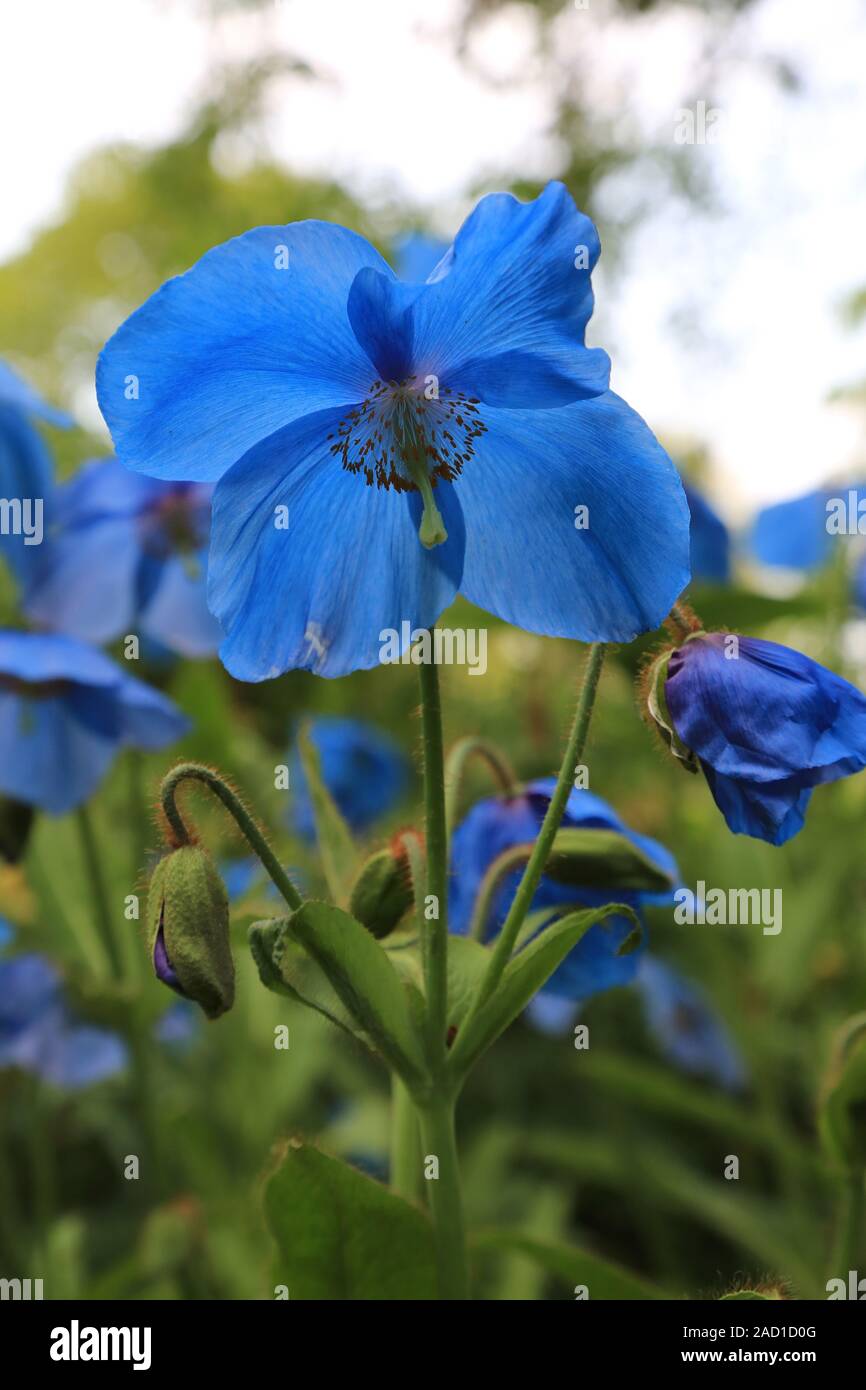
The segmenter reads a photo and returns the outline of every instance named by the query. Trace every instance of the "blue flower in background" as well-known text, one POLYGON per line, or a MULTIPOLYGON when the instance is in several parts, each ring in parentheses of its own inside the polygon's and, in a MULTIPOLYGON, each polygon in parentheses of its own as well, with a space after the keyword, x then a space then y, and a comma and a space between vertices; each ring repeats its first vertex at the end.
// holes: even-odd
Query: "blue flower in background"
POLYGON ((379 664, 383 632, 430 626, 459 590, 471 601, 530 631, 582 639, 627 640, 661 622, 688 581, 688 510, 676 470, 640 417, 608 389, 609 359, 584 344, 593 302, 590 275, 599 253, 598 234, 559 183, 528 205, 502 193, 483 199, 459 231, 434 284, 403 283, 366 240, 343 228, 315 221, 253 230, 209 252, 187 273, 167 283, 119 329, 99 357, 97 394, 122 464, 140 472, 175 480, 216 481, 208 585, 210 606, 226 632, 220 655, 233 676, 257 682, 298 666, 330 677, 379 664))
POLYGON ((448 243, 418 231, 411 231, 395 239, 393 246, 393 260, 398 274, 401 279, 408 282, 426 282, 442 260, 448 250, 448 243))
POLYGON ((27 544, 27 533, 0 532, 0 556, 5 557, 18 581, 26 584, 38 561, 40 550, 39 533, 47 526, 53 485, 53 466, 49 452, 33 422, 36 418, 58 426, 67 426, 72 423, 65 415, 49 406, 4 363, 0 360, 0 496, 9 501, 14 500, 30 509, 27 518, 31 543, 27 544), (33 506, 38 503, 42 509, 36 530, 37 516, 33 506))
POLYGON ((690 565, 693 579, 724 583, 730 580, 730 541, 727 527, 703 496, 690 486, 685 485, 684 489, 690 512, 690 565))
POLYGON ((746 1069, 739 1051, 724 1024, 712 1008, 701 990, 658 959, 647 953, 640 962, 636 982, 644 1007, 647 1024, 664 1055, 679 1068, 690 1074, 708 1076, 727 1090, 740 1090, 746 1083, 746 1069))
POLYGON ((99 644, 132 631, 181 655, 196 657, 217 651, 222 634, 206 603, 206 569, 209 532, 211 488, 202 484, 172 483, 134 475, 112 458, 87 463, 74 478, 56 492, 51 536, 44 546, 42 560, 26 591, 23 610, 36 623, 99 644))
POLYGON ((831 547, 831 538, 827 530, 826 501, 831 494, 824 489, 817 489, 791 499, 766 507, 759 512, 754 522, 751 537, 751 548, 755 556, 761 563, 771 567, 807 570, 818 568, 828 559, 831 547))
POLYGON ((193 1004, 186 1000, 180 1000, 168 1008, 157 1021, 153 1030, 154 1038, 163 1045, 181 1050, 187 1049, 200 1033, 200 1014, 193 1004))
POLYGON ((65 999, 61 976, 48 960, 38 954, 23 954, 0 961, 0 1067, 18 1067, 64 1089, 78 1089, 108 1078, 123 1069, 127 1060, 127 1050, 121 1039, 107 1030, 78 1021, 65 999))
POLYGON ((118 750, 127 746, 150 750, 163 748, 181 737, 189 727, 189 722, 165 695, 130 676, 100 652, 66 636, 0 631, 0 793, 53 814, 65 814, 88 798, 105 775, 118 750))
POLYGON ((700 633, 671 654, 665 684, 665 701, 678 739, 697 756, 715 800, 731 830, 781 845, 801 829, 813 788, 859 771, 866 767, 866 699, 857 688, 799 652, 773 642, 721 633, 700 633))
MULTIPOLYGON (((468 932, 479 890, 489 866, 505 851, 519 845, 533 843, 539 831, 555 785, 552 778, 531 782, 521 794, 510 798, 489 798, 476 804, 455 831, 452 841, 449 928, 461 936, 468 932)), ((639 949, 620 956, 616 954, 634 928, 631 920, 614 916, 590 929, 545 985, 543 993, 575 1001, 614 986, 628 983, 634 978, 641 953, 639 949)), ((674 883, 679 876, 675 860, 662 845, 631 830, 602 799, 584 789, 570 793, 562 827, 595 828, 620 832, 645 853, 674 883)), ((618 890, 581 889, 542 878, 530 911, 551 907, 551 918, 568 905, 597 906, 619 901, 639 911, 642 906, 670 902, 670 895, 652 895, 618 890)), ((484 938, 488 942, 500 930, 520 879, 520 870, 505 879, 493 903, 484 938)))
MULTIPOLYGON (((368 723, 354 719, 321 717, 315 720, 310 727, 311 740, 319 755, 321 776, 327 789, 348 825, 356 832, 364 831, 398 804, 406 789, 408 778, 407 759, 399 747, 386 735, 368 723)), ((293 750, 290 763, 290 784, 293 794, 291 812, 293 825, 297 833, 311 842, 315 839, 315 824, 312 805, 299 755, 293 750)))

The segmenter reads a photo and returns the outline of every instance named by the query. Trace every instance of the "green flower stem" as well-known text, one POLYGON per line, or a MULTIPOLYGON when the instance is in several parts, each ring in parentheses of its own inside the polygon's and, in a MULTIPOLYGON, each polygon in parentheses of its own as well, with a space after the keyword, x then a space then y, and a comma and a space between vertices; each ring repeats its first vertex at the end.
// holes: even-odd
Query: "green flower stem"
POLYGON ((461 1033, 465 1033, 465 1025, 487 1001, 495 990, 511 956, 521 927, 530 907, 562 820, 573 784, 575 767, 582 758, 606 649, 605 643, 594 643, 590 648, 574 719, 556 786, 530 857, 501 931, 492 950, 490 962, 468 1011, 451 1053, 451 1063, 457 1067, 461 1049, 461 1033))
POLYGON ((203 765, 192 763, 181 763, 163 779, 160 794, 163 811, 177 845, 192 844, 192 837, 178 809, 176 798, 178 788, 183 781, 192 780, 200 782, 216 795, 231 815, 289 906, 295 911, 302 905, 303 899, 283 869, 251 815, 231 787, 213 770, 203 765))
POLYGON ((467 735, 456 742, 450 750, 445 764, 446 818, 449 836, 456 820, 463 783, 468 766, 473 757, 486 762, 503 794, 508 797, 517 795, 519 787, 516 777, 507 759, 493 743, 473 735, 467 735))
POLYGON ((396 1074, 392 1073, 391 1096, 390 1186, 394 1192, 412 1202, 419 1197, 422 1165, 418 1116, 411 1097, 405 1085, 396 1074))
POLYGON ((123 958, 114 928, 97 846, 89 810, 85 805, 81 805, 76 813, 82 850, 90 883, 95 919, 101 942, 115 979, 120 980, 124 974, 123 958))
POLYGON ((531 857, 533 847, 531 843, 514 846, 500 854, 488 867, 481 884, 474 905, 468 934, 470 938, 483 943, 495 896, 505 878, 516 869, 527 863, 531 857))
POLYGON ((429 1032, 430 1060, 435 1071, 443 1070, 446 1054, 447 1010, 447 962, 448 940, 447 915, 447 839, 444 785, 444 758, 440 695, 438 673, 434 662, 419 667, 421 685, 427 868, 426 895, 436 899, 436 917, 428 920, 424 914, 421 921, 423 961, 429 1032))
POLYGON ((428 1198, 433 1219, 440 1298, 444 1300, 466 1300, 469 1296, 469 1282, 465 1232, 454 1120, 454 1097, 449 1095, 438 1095, 420 1113, 423 1154, 424 1160, 435 1157, 438 1161, 438 1176, 427 1179, 428 1198))
POLYGON ((673 605, 670 615, 669 620, 679 631, 683 639, 694 635, 702 626, 682 603, 678 602, 673 605))
POLYGON ((837 1230, 829 1277, 847 1278, 849 1270, 860 1270, 864 1256, 864 1216, 866 1212, 866 1194, 864 1190, 864 1175, 862 1171, 846 1173, 840 1184, 837 1230))

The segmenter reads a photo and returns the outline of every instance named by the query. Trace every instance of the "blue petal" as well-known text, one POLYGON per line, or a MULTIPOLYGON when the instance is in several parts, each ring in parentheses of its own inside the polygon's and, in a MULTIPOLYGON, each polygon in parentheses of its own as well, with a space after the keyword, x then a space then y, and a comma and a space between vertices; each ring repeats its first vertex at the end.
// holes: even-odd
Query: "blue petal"
POLYGON ((559 406, 606 391, 610 365, 606 353, 584 347, 585 327, 592 310, 590 272, 600 251, 594 227, 577 209, 563 185, 553 183, 532 204, 522 205, 508 194, 485 197, 461 229, 448 256, 437 269, 435 281, 426 285, 404 284, 387 272, 363 270, 353 283, 348 314, 358 338, 385 380, 434 377, 444 385, 497 407, 530 408, 559 406), (583 246, 588 268, 575 269, 575 254, 583 246))
POLYGON ((730 542, 727 527, 703 496, 691 487, 685 486, 685 492, 690 512, 690 565, 693 578, 726 584, 730 577, 730 542))
POLYGON ((766 507, 758 515, 754 523, 751 539, 751 547, 757 559, 768 566, 807 570, 820 567, 830 555, 831 538, 827 530, 826 501, 830 494, 822 488, 786 501, 766 507))
POLYGON ((167 698, 126 674, 100 652, 66 636, 10 632, 0 634, 0 675, 14 678, 16 684, 0 685, 0 792, 53 814, 64 814, 88 798, 107 771, 116 752, 124 743, 156 749, 178 738, 190 725, 167 698))
POLYGON ((576 1001, 581 1001, 605 990, 630 984, 636 977, 644 948, 645 933, 642 934, 640 943, 626 954, 618 954, 620 949, 634 932, 634 923, 626 917, 612 916, 590 928, 575 949, 571 951, 544 986, 544 994, 576 1001))
POLYGON ((127 1063, 128 1053, 124 1042, 116 1035, 103 1028, 85 1024, 67 1023, 65 1027, 58 1027, 46 1041, 37 1069, 42 1078, 65 1090, 77 1090, 104 1080, 123 1070, 127 1063))
POLYGON ((23 609, 31 620, 75 637, 95 643, 107 642, 130 631, 134 613, 135 576, 141 553, 136 519, 123 516, 107 516, 88 525, 61 534, 51 541, 39 571, 24 596, 23 609))
POLYGON ((441 482, 435 493, 450 536, 446 543, 427 551, 418 540, 420 506, 417 494, 367 486, 362 477, 345 471, 331 453, 329 440, 343 412, 325 412, 305 419, 272 436, 244 457, 216 487, 208 581, 210 606, 227 634, 219 655, 235 678, 260 682, 297 667, 330 677, 377 665, 386 630, 399 631, 404 620, 417 627, 428 627, 453 599, 460 579, 464 542, 462 514, 451 484, 441 482), (280 504, 289 508, 288 530, 277 528, 275 510, 280 504))
MULTIPOLYGON (((539 806, 530 798, 523 794, 510 798, 487 798, 475 804, 454 831, 452 846, 452 871, 449 890, 449 930, 462 936, 468 932, 474 907, 482 881, 490 865, 506 850, 521 844, 531 845, 537 836, 546 805, 539 806)), ((501 924, 519 878, 518 873, 509 884, 504 884, 497 901, 492 906, 492 918, 496 928, 501 924)))
POLYGON ((196 560, 189 556, 173 555, 161 567, 158 581, 141 615, 142 632, 181 655, 193 658, 210 655, 217 650, 223 635, 220 625, 207 608, 206 551, 196 560), (198 566, 198 573, 191 572, 191 562, 198 566))
POLYGON ((639 416, 611 392, 561 409, 538 411, 498 411, 485 406, 483 416, 488 428, 455 485, 466 517, 467 542, 461 591, 471 602, 522 628, 547 635, 593 640, 626 641, 659 626, 688 582, 689 511, 673 464, 639 416), (576 507, 588 507, 588 529, 577 529, 576 507))
POLYGON ((857 688, 801 653, 776 643, 740 636, 737 659, 726 657, 728 634, 713 633, 690 640, 670 657, 665 695, 679 738, 716 772, 743 780, 773 783, 797 776, 801 786, 812 786, 866 767, 866 698, 857 688))
POLYGON ((701 766, 708 785, 729 829, 735 834, 745 834, 776 846, 784 844, 802 829, 813 788, 804 785, 800 778, 794 777, 776 782, 752 782, 718 774, 708 763, 702 762, 701 766))
POLYGON ((9 406, 18 412, 31 418, 35 417, 54 425, 64 427, 70 427, 72 422, 66 414, 47 404, 40 395, 21 378, 4 362, 0 360, 0 406, 9 406))
POLYGON ((159 750, 183 737, 192 727, 191 722, 170 699, 159 691, 133 677, 122 675, 118 690, 119 715, 123 741, 126 745, 145 750, 159 750))
POLYGON ((549 994, 543 990, 531 1000, 526 1010, 526 1017, 537 1031, 555 1037, 560 1037, 572 1031, 579 1007, 575 1000, 549 994))
POLYGON ((449 248, 446 242, 419 232, 409 232, 395 239, 392 258, 396 271, 402 280, 410 282, 424 282, 431 276, 449 248))
MULTIPOLYGON (((41 503, 43 533, 50 523, 53 487, 53 467, 47 448, 36 430, 19 410, 0 402, 0 497, 29 504, 30 514, 27 519, 31 528, 38 523, 35 507, 41 503)), ((32 543, 39 538, 34 531, 30 544, 24 534, 0 531, 0 557, 5 557, 19 583, 28 584, 41 562, 43 541, 38 544, 32 543)))
MULTIPOLYGON (((384 815, 400 800, 407 782, 407 762, 400 748, 382 732, 363 720, 320 717, 311 726, 310 737, 319 755, 322 780, 344 818, 354 831, 363 831, 384 815)), ((298 754, 294 751, 291 763, 290 784, 293 790, 292 815, 295 828, 302 837, 311 841, 315 838, 315 821, 303 767, 298 754)))
POLYGON ((732 1090, 742 1089, 746 1079, 745 1065, 737 1047, 723 1023, 710 1006, 701 990, 655 957, 647 955, 642 960, 637 978, 637 984, 644 1006, 648 1025, 665 1055, 676 1065, 689 1074, 709 1076, 724 1088, 732 1090))
POLYGON ((26 953, 0 961, 0 1061, 5 1060, 3 1049, 59 998, 61 987, 60 974, 47 959, 36 954, 26 953))
POLYGON ((189 272, 168 282, 126 321, 102 351, 97 368, 97 397, 122 463, 141 472, 172 479, 217 479, 255 444, 307 413, 362 400, 376 374, 352 332, 345 312, 349 288, 356 273, 367 265, 392 273, 377 252, 361 237, 337 226, 311 221, 276 227, 260 227, 209 251, 189 272), (288 269, 279 268, 283 246, 288 252, 288 269), (126 399, 136 383, 138 399, 126 399))
POLYGON ((120 673, 116 665, 100 651, 68 636, 56 634, 39 634, 3 630, 0 634, 0 676, 5 675, 27 682, 70 681, 89 686, 116 686, 120 673))
POLYGON ((32 698, 0 690, 0 793, 55 815, 65 814, 87 799, 105 775, 119 743, 119 724, 115 703, 109 690, 94 688, 85 692, 75 686, 67 696, 40 696, 32 698))
POLYGON ((580 212, 563 184, 551 183, 535 201, 523 205, 509 194, 494 194, 483 198, 458 232, 441 277, 418 298, 413 310, 415 371, 431 372, 450 384, 475 391, 468 365, 507 354, 512 361, 532 355, 549 365, 554 383, 571 377, 579 394, 607 388, 607 355, 585 350, 585 329, 594 307, 590 276, 601 249, 593 223, 580 212), (582 260, 585 249, 586 268, 576 268, 575 261, 582 260))

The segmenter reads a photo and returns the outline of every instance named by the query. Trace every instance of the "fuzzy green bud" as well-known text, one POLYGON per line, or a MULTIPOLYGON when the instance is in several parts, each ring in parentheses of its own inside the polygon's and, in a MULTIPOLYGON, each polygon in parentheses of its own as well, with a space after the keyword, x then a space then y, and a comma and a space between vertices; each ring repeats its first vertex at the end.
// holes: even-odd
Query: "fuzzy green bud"
POLYGON ((387 938, 413 904, 413 889, 405 850, 388 847, 373 854, 363 865, 351 891, 349 907, 352 916, 361 923, 378 939, 387 938))
POLYGON ((147 907, 147 931, 155 971, 159 979, 181 995, 198 1003, 209 1018, 215 1019, 231 1007, 234 999, 234 970, 229 937, 229 909, 226 890, 209 854, 201 846, 189 844, 170 851, 156 866, 149 887, 147 907))

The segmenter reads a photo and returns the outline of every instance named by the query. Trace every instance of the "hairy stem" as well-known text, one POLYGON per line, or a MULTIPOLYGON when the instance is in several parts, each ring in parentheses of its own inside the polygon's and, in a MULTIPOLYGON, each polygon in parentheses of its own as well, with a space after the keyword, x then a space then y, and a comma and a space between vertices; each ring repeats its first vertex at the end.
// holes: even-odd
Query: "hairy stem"
POLYGON ((293 912, 302 905, 303 899, 283 869, 254 820, 236 793, 217 773, 203 765, 192 763, 183 763, 174 768, 163 780, 160 793, 163 811, 175 841, 179 846, 192 843, 192 837, 177 805, 177 792, 181 783, 188 780, 199 781, 216 795, 228 811, 293 912))
POLYGON ((424 781, 427 869, 426 894, 433 901, 434 915, 428 920, 425 912, 420 920, 431 1062, 434 1068, 444 1066, 447 1025, 447 962, 448 940, 447 913, 447 839, 444 786, 444 758, 439 680, 436 665, 432 663, 420 665, 424 762, 424 781))
MULTIPOLYGON (((562 820, 573 784, 575 766, 582 760, 606 649, 604 643, 594 643, 590 648, 573 722, 556 785, 538 835, 505 921, 493 948, 490 961, 464 1021, 462 1033, 466 1024, 488 1000, 496 988, 510 958, 521 927, 530 907, 562 820)), ((459 1032, 451 1056, 452 1064, 457 1067, 461 1049, 461 1036, 459 1032)))

